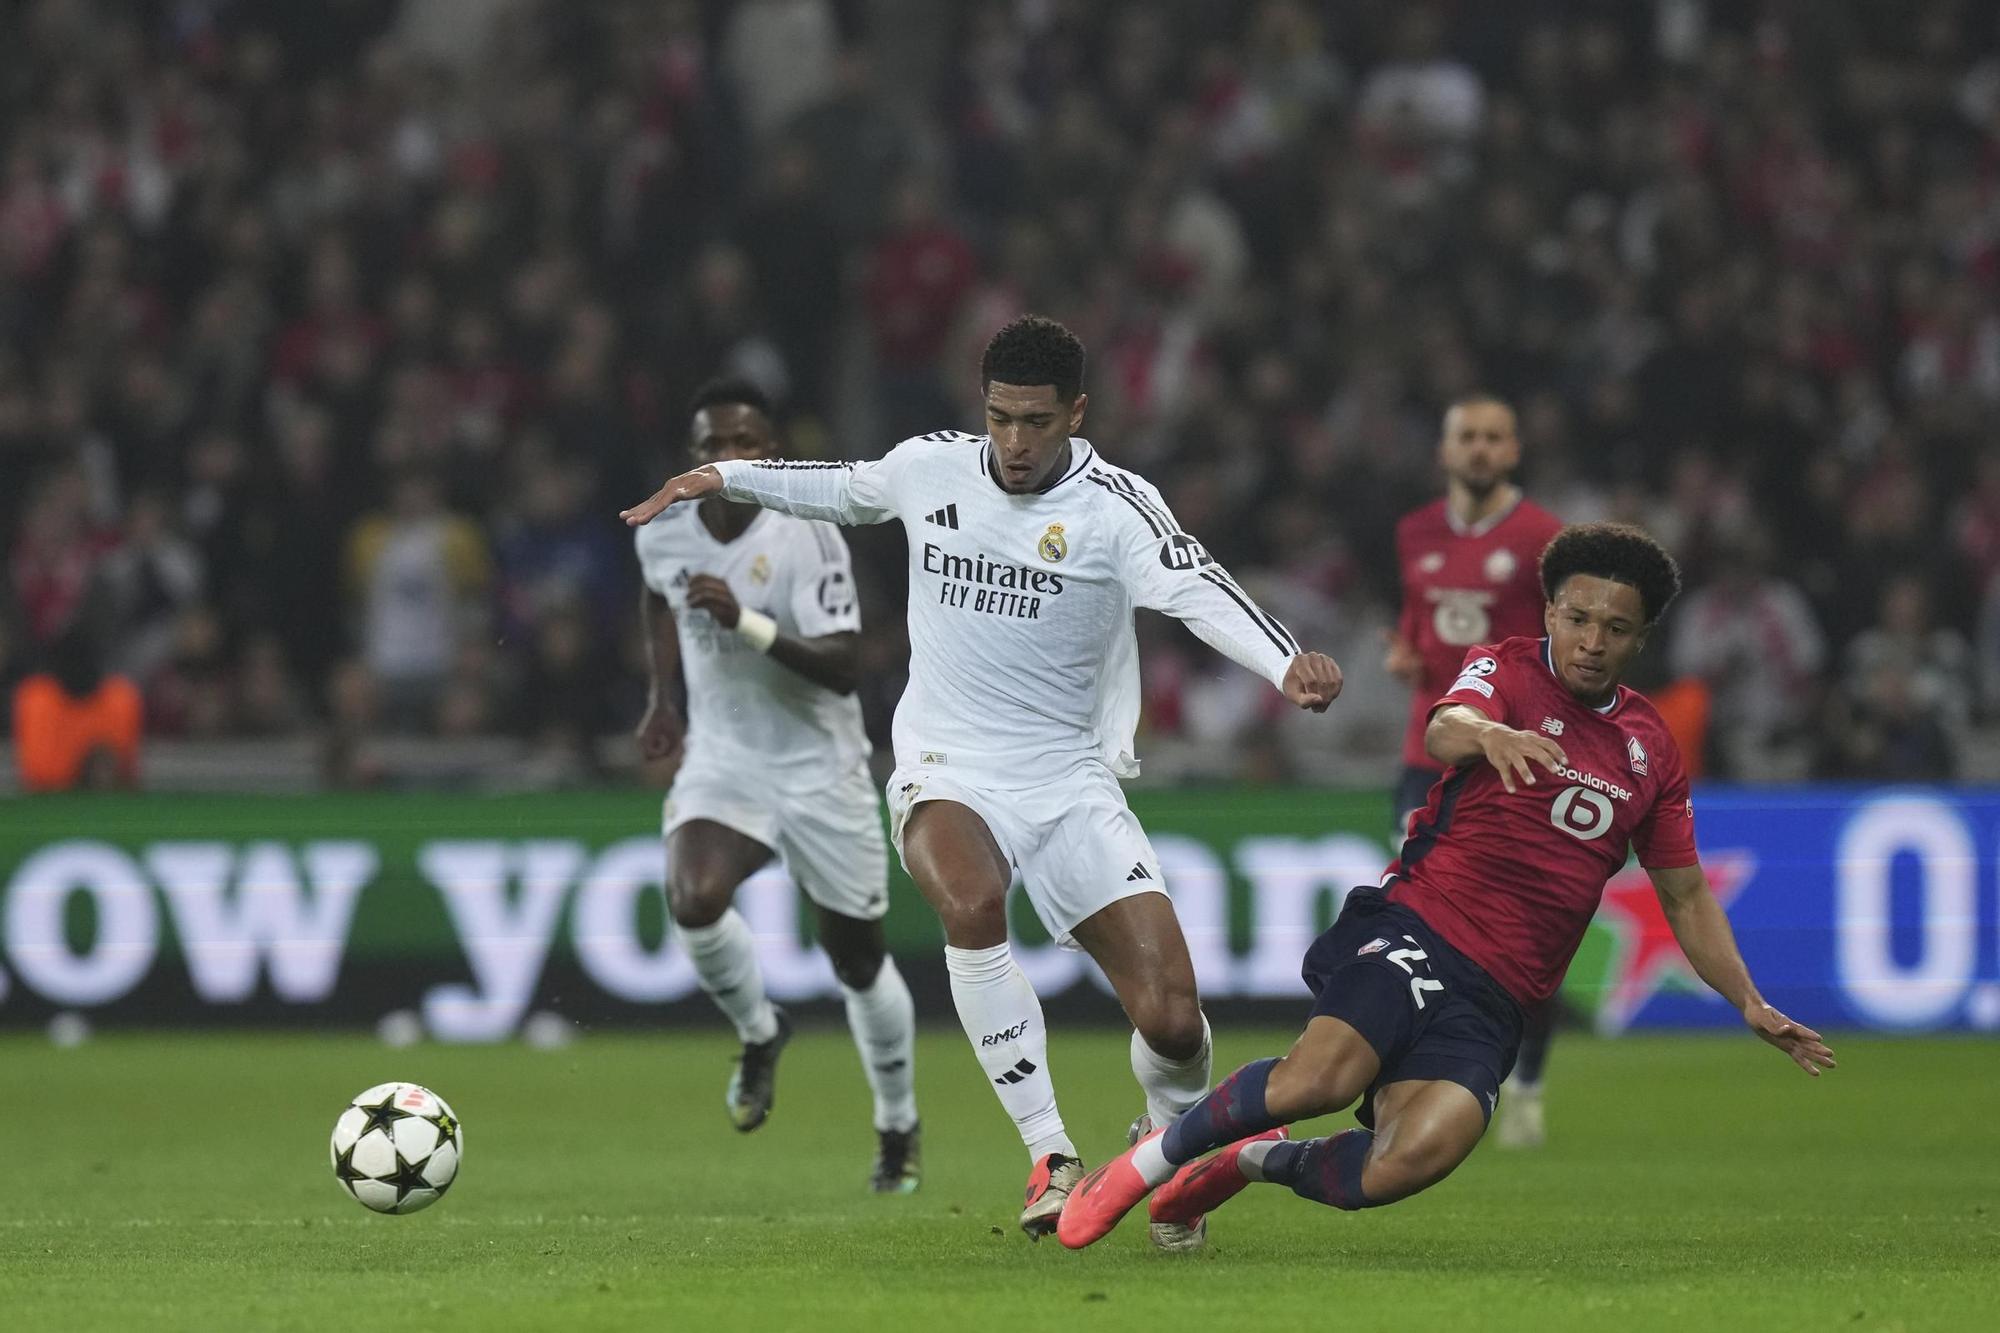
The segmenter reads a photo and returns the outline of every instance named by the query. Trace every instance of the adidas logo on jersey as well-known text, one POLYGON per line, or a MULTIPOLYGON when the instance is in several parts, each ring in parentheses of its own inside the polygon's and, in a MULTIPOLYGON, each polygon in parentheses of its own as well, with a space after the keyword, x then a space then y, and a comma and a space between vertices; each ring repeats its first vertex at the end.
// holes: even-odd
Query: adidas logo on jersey
POLYGON ((958 530, 959 524, 955 502, 946 506, 926 516, 925 522, 942 526, 952 530, 958 530))
POLYGON ((1151 880, 1153 877, 1143 864, 1136 864, 1126 878, 1127 882, 1143 880, 1151 880))

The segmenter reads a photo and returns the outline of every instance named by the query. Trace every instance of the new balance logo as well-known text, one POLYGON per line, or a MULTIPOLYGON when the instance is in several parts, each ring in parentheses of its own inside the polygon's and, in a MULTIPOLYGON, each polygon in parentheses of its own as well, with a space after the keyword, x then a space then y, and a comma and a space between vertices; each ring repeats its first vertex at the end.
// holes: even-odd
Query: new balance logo
POLYGON ((1142 863, 1134 866, 1126 878, 1127 882, 1142 880, 1150 880, 1154 878, 1142 863))
POLYGON ((1036 1071, 1037 1066, 1023 1057, 1015 1066, 993 1080, 997 1084, 1017 1084, 1036 1071))
POLYGON ((925 522, 946 527, 952 530, 957 530, 959 525, 955 502, 926 516, 925 522))

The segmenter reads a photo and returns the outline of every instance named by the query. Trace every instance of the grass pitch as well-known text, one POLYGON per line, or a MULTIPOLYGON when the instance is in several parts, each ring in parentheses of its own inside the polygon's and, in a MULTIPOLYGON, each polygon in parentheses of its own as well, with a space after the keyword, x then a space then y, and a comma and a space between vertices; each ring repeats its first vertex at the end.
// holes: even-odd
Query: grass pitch
MULTIPOLYGON (((775 1117, 752 1137, 734 1134, 720 1109, 732 1044, 718 1033, 591 1037, 568 1049, 385 1047, 361 1038, 168 1034, 110 1037, 70 1051, 21 1035, 0 1040, 0 1325, 10 1329, 919 1329, 1450 1328, 1990 1329, 2000 1324, 2000 1048, 1988 1041, 1835 1038, 1843 1067, 1815 1084, 1748 1037, 1569 1039, 1554 1053, 1549 1148, 1529 1155, 1482 1147, 1451 1181, 1393 1208, 1344 1215, 1260 1186, 1215 1216, 1207 1254, 1175 1259, 1149 1250, 1140 1216, 1082 1255, 1027 1242, 1013 1226, 1026 1158, 957 1032, 927 1033, 918 1056, 928 1175, 919 1195, 879 1199, 864 1192, 871 1147, 865 1088, 844 1029, 805 1033, 786 1054, 775 1117), (440 1205, 407 1219, 372 1215, 341 1195, 326 1166, 326 1138, 339 1107, 361 1088, 392 1077, 427 1083, 452 1101, 467 1126, 466 1168, 440 1205)), ((1137 1105, 1122 1032, 1058 1032, 1051 1056, 1071 1129, 1094 1164, 1116 1148, 1137 1105)), ((1218 1072, 1284 1047, 1289 1032, 1218 1032, 1218 1072)))

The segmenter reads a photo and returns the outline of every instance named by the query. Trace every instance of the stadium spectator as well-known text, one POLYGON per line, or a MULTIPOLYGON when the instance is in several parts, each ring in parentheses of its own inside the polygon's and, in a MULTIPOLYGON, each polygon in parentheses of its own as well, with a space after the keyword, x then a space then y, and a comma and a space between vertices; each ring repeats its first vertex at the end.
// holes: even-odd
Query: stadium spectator
POLYGON ((1963 634, 1932 623, 1929 590, 1919 575, 1904 573, 1886 583, 1875 625, 1855 637, 1844 653, 1828 725, 1820 730, 1831 751, 1824 764, 1829 776, 1895 781, 1943 780, 1956 775, 1956 748, 1973 718, 1978 698, 1971 653, 1963 634))
POLYGON ((1710 771, 1718 775, 1748 781, 1780 775, 1815 706, 1816 683, 1828 649, 1808 601, 1793 583, 1770 570, 1768 543, 1746 532, 1716 550, 1714 581, 1686 597, 1679 608, 1670 650, 1670 665, 1674 675, 1698 678, 1710 687, 1712 703, 1708 756, 1710 771))
POLYGON ((940 370, 940 355, 978 276, 978 261, 967 239, 940 213, 936 187, 920 175, 903 178, 894 191, 889 228, 869 257, 865 291, 876 361, 879 402, 885 436, 893 441, 959 418, 962 408, 940 370))
POLYGON ((392 481, 388 508, 358 521, 347 540, 347 578, 365 664, 380 691, 382 713, 394 728, 423 731, 438 726, 446 685, 460 661, 460 649, 483 620, 479 599, 488 584, 490 561, 484 537, 468 517, 446 510, 437 479, 426 471, 408 470, 392 481))
POLYGON ((140 744, 144 727, 144 707, 138 688, 130 679, 103 670, 101 636, 97 616, 79 616, 48 646, 46 670, 29 675, 14 688, 11 708, 17 772, 22 787, 31 793, 135 786, 138 780, 140 744))
POLYGON ((173 647, 180 617, 201 598, 204 588, 204 563, 192 544, 173 530, 164 495, 150 491, 135 497, 127 509, 123 541, 103 558, 98 575, 107 585, 111 607, 110 641, 115 645, 112 670, 143 685, 164 665, 173 647))

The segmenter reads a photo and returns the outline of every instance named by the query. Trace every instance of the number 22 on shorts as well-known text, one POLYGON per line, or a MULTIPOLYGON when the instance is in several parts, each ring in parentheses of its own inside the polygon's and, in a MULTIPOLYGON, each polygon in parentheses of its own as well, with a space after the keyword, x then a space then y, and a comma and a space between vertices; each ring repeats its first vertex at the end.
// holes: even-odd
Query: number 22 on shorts
POLYGON ((1391 950, 1385 956, 1387 961, 1394 963, 1410 975, 1410 986, 1413 1000, 1419 1011, 1426 1007, 1424 991, 1442 992, 1444 988, 1443 983, 1429 978, 1416 975, 1415 969, 1409 960, 1427 961, 1428 954, 1417 945, 1413 937, 1405 935, 1404 939, 1409 941, 1411 947, 1391 950))

